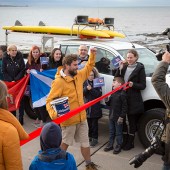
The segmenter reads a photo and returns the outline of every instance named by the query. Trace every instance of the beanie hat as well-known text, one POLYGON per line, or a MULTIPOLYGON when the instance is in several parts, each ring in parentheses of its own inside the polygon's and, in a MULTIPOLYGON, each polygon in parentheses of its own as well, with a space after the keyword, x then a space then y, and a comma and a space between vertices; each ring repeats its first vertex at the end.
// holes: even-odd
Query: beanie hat
POLYGON ((62 139, 61 130, 59 126, 53 122, 50 122, 45 125, 44 126, 41 132, 40 137, 40 143, 41 149, 42 151, 46 151, 48 149, 55 148, 59 148, 61 144, 62 139))

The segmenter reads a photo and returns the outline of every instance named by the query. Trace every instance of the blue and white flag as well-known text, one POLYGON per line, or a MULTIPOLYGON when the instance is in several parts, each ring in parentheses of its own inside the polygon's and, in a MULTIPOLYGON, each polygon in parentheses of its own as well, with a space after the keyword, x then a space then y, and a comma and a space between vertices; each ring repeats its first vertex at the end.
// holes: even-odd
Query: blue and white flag
POLYGON ((93 79, 93 86, 94 88, 99 87, 101 87, 105 85, 104 78, 105 77, 101 77, 93 79))
POLYGON ((49 93, 51 88, 51 84, 55 77, 55 76, 57 69, 53 69, 49 70, 46 70, 42 72, 40 72, 35 70, 31 70, 30 77, 30 84, 31 94, 33 106, 33 108, 44 106, 46 103, 46 99, 49 93))

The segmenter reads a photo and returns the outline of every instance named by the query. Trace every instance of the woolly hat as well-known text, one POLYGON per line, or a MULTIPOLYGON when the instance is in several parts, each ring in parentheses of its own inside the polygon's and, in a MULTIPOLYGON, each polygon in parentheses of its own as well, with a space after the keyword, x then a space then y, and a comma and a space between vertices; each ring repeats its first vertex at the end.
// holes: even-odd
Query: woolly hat
POLYGON ((46 151, 48 149, 55 148, 59 148, 62 140, 61 130, 59 126, 53 122, 50 122, 45 125, 44 126, 41 132, 40 137, 40 143, 41 149, 42 151, 46 151))

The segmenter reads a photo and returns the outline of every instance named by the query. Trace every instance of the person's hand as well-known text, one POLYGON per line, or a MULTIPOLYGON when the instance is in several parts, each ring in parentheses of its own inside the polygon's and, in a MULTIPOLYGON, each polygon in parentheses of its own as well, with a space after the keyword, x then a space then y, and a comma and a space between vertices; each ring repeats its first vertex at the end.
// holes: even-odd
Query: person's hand
POLYGON ((167 62, 169 65, 170 63, 170 54, 167 50, 163 55, 162 57, 162 61, 167 62))
POLYGON ((108 102, 109 101, 109 97, 106 97, 105 100, 105 102, 108 102))
POLYGON ((98 54, 97 53, 97 49, 94 47, 90 49, 90 53, 94 55, 98 54))
POLYGON ((87 87, 88 90, 91 90, 92 88, 89 84, 87 87))
POLYGON ((27 69, 26 73, 27 72, 29 75, 30 73, 30 69, 27 69))
POLYGON ((44 69, 40 69, 40 72, 44 71, 42 70, 44 69))
POLYGON ((129 87, 132 87, 133 86, 133 82, 130 81, 129 83, 129 87))
POLYGON ((122 70, 124 65, 124 62, 121 60, 119 63, 119 69, 122 70))
POLYGON ((117 121, 118 124, 122 124, 123 122, 123 118, 121 117, 119 117, 117 121))

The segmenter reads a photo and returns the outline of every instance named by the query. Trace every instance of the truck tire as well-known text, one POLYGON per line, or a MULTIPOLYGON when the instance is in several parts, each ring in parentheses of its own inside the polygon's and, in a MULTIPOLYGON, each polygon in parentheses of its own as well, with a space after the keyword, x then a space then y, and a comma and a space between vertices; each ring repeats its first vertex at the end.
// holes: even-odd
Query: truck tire
POLYGON ((162 121, 164 117, 165 113, 165 109, 160 108, 157 108, 153 109, 146 111, 144 115, 140 118, 138 129, 138 135, 140 140, 144 147, 148 148, 151 144, 151 140, 153 139, 155 131, 157 130, 157 126, 158 128, 157 135, 159 136, 161 133, 164 127, 164 124, 163 126, 162 121))
POLYGON ((32 102, 30 96, 24 96, 24 105, 25 111, 29 118, 34 119, 38 118, 37 117, 37 115, 36 115, 32 106, 32 102))

